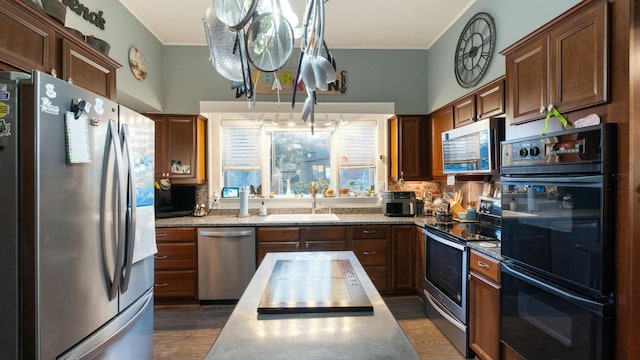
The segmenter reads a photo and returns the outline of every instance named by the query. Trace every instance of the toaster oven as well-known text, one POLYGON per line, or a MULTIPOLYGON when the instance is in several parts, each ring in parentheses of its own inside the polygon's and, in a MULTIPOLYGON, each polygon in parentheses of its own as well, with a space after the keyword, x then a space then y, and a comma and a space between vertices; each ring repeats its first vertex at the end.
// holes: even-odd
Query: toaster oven
POLYGON ((408 217, 416 216, 418 212, 417 200, 414 192, 410 191, 388 191, 383 193, 383 197, 382 208, 383 214, 387 216, 408 217))

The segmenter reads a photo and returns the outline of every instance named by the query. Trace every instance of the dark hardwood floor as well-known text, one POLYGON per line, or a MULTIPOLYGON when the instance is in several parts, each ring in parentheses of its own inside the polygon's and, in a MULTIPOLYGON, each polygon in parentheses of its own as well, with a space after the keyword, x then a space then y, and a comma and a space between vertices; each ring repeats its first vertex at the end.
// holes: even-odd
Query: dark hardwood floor
MULTIPOLYGON (((154 360, 199 360, 204 359, 232 311, 235 305, 156 305, 154 312, 154 360)), ((421 300, 416 296, 383 297, 390 310, 422 359, 437 360, 460 360, 465 359, 442 334, 424 314, 421 300)))

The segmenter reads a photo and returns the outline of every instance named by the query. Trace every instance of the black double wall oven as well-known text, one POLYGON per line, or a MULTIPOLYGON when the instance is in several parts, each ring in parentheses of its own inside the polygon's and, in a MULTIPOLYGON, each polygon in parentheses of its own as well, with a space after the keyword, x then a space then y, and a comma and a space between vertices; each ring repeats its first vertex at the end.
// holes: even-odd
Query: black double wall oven
POLYGON ((616 124, 601 124, 596 126, 566 130, 551 134, 507 141, 502 144, 501 192, 502 196, 502 255, 504 259, 501 268, 501 342, 525 359, 546 359, 581 360, 614 359, 614 291, 616 167, 616 124))

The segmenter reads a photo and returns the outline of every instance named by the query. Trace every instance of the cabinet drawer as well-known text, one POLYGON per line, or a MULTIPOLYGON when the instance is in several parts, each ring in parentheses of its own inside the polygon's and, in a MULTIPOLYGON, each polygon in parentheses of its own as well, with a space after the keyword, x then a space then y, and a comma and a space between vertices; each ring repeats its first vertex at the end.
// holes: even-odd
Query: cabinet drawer
POLYGON ((300 228, 296 227, 282 227, 284 228, 276 227, 272 228, 268 227, 258 227, 256 230, 257 240, 260 242, 274 241, 275 242, 299 241, 299 232, 300 228))
POLYGON ((387 266, 364 266, 365 271, 374 285, 378 290, 383 292, 388 290, 387 279, 387 266))
POLYGON ((351 226, 351 235, 352 239, 385 239, 389 237, 389 225, 364 225, 362 226, 351 226))
POLYGON ((346 241, 346 227, 342 226, 315 226, 311 227, 305 227, 301 228, 300 237, 303 241, 307 242, 312 241, 346 241))
POLYGON ((352 248, 358 259, 362 265, 387 265, 388 245, 388 240, 352 240, 352 248))
POLYGON ((154 292, 156 297, 161 298, 197 298, 197 276, 195 270, 185 270, 181 271, 155 271, 154 292))
POLYGON ((190 241, 195 242, 195 238, 196 234, 195 232, 195 228, 156 228, 156 242, 179 242, 190 241))
POLYGON ((304 246, 301 250, 306 251, 347 251, 347 245, 346 241, 326 241, 305 241, 304 246))
POLYGON ((470 260, 470 270, 500 284, 500 263, 496 260, 490 258, 475 251, 471 251, 470 260))
POLYGON ((196 269, 196 247, 195 243, 157 243, 158 253, 154 254, 155 262, 155 270, 192 270, 196 269))

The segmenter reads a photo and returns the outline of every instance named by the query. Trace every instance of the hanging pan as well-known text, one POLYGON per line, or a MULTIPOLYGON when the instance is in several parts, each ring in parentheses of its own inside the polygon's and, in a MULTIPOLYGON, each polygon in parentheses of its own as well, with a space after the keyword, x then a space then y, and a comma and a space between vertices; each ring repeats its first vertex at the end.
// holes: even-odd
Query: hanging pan
POLYGON ((253 19, 247 31, 246 42, 246 51, 248 59, 255 68, 264 72, 273 72, 278 70, 285 65, 291 55, 293 48, 293 31, 291 26, 284 16, 272 12, 268 12, 259 15, 253 19))
POLYGON ((213 5, 218 19, 232 30, 236 31, 242 28, 249 23, 254 14, 259 1, 257 0, 213 0, 213 5))

